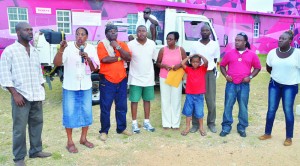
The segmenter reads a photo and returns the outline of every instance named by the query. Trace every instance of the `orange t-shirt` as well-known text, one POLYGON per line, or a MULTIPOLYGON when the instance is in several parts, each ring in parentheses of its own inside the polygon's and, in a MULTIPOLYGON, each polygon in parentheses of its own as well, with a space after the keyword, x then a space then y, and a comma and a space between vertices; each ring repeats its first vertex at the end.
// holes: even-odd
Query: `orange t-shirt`
MULTIPOLYGON (((108 56, 109 56, 108 53, 105 48, 103 42, 100 42, 97 47, 97 52, 101 65, 99 73, 104 75, 107 80, 113 83, 119 83, 127 76, 126 71, 126 70, 124 67, 124 61, 122 60, 117 62, 109 63, 103 63, 102 60, 104 58, 108 56)), ((118 41, 117 42, 121 47, 121 48, 130 53, 129 49, 126 43, 118 41)), ((120 53, 117 49, 114 50, 116 54, 115 55, 116 57, 120 57, 120 53)))

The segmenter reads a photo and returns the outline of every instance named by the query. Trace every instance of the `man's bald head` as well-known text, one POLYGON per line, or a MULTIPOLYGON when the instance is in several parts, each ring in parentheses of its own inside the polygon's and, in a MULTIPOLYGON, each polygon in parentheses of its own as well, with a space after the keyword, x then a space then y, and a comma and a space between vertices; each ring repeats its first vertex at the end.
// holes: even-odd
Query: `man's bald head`
POLYGON ((202 40, 209 40, 211 34, 211 30, 210 26, 209 26, 205 24, 201 27, 201 32, 202 40))
POLYGON ((20 22, 15 25, 15 30, 16 32, 21 30, 21 29, 29 26, 30 28, 30 25, 26 22, 20 22))
POLYGON ((201 30, 206 29, 208 29, 211 33, 211 29, 209 25, 205 24, 201 27, 201 30))

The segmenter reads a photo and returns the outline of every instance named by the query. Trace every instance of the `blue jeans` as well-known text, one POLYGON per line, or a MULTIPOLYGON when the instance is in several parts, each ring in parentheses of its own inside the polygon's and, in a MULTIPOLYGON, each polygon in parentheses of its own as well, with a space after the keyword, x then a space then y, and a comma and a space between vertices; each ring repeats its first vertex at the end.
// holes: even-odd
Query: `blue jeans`
POLYGON ((269 85, 268 94, 268 110, 266 118, 265 134, 271 135, 273 124, 275 117, 280 101, 281 97, 282 98, 282 102, 283 110, 285 115, 286 129, 286 138, 293 138, 294 118, 294 114, 293 110, 295 97, 298 92, 298 84, 292 85, 286 85, 280 84, 275 81, 271 78, 269 85))
POLYGON ((248 103, 250 87, 249 83, 245 83, 235 84, 231 82, 227 82, 226 85, 225 94, 224 109, 222 127, 222 131, 228 133, 231 131, 233 120, 232 113, 233 107, 237 99, 239 105, 239 109, 238 118, 239 122, 237 125, 237 130, 240 131, 244 132, 246 128, 247 126, 248 128, 248 103))
POLYGON ((126 129, 126 125, 127 103, 127 78, 124 78, 121 82, 116 84, 109 81, 102 75, 100 75, 100 82, 99 86, 100 92, 100 108, 101 112, 100 117, 101 128, 99 132, 100 133, 108 133, 108 132, 110 128, 110 112, 113 100, 115 103, 115 114, 117 126, 117 130, 116 128, 117 133, 121 133, 126 129))

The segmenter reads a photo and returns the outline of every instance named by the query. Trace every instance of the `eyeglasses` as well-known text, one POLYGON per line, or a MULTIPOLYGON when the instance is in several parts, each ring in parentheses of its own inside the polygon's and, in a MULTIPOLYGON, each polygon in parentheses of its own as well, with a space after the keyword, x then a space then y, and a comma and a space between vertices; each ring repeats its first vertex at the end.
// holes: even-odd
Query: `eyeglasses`
POLYGON ((146 14, 150 14, 152 12, 147 12, 145 11, 142 13, 146 14))
POLYGON ((79 33, 75 35, 77 36, 85 36, 87 35, 83 33, 79 34, 79 33))
POLYGON ((166 38, 166 40, 171 40, 169 41, 176 40, 171 38, 170 38, 166 38))

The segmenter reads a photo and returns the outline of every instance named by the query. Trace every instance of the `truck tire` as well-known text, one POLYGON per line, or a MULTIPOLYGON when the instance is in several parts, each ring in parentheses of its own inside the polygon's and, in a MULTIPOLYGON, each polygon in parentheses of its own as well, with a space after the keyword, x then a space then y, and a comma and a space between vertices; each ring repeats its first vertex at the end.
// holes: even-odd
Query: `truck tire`
POLYGON ((93 107, 95 105, 99 105, 100 95, 99 87, 99 83, 100 79, 99 78, 99 74, 97 73, 92 73, 91 77, 92 83, 92 103, 93 107))

